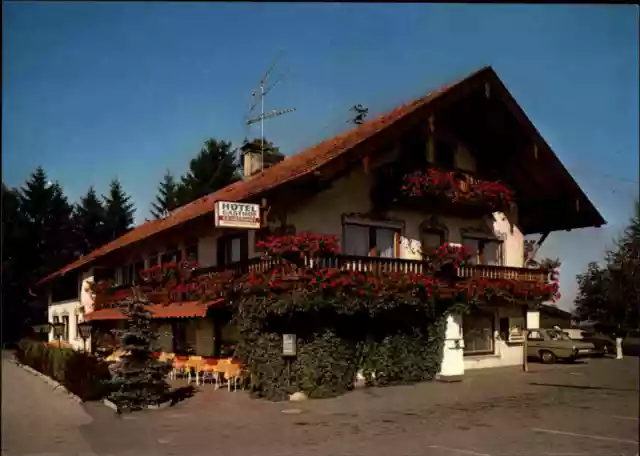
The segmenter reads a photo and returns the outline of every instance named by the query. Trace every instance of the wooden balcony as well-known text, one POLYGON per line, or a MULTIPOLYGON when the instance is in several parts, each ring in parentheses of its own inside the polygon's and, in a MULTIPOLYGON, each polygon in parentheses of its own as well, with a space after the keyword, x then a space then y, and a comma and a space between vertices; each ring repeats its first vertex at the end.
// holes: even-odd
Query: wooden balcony
MULTIPOLYGON (((333 268, 348 271, 370 272, 368 273, 430 274, 429 262, 424 261, 393 258, 368 257, 341 255, 327 257, 308 258, 305 262, 305 266, 313 268, 333 268)), ((501 266, 483 265, 473 265, 457 269, 458 278, 465 279, 511 280, 538 284, 547 282, 549 271, 542 269, 517 268, 501 266)), ((194 271, 195 276, 228 272, 237 277, 251 272, 258 273, 267 271, 279 265, 279 260, 274 258, 258 258, 251 259, 227 265, 204 268, 194 271)), ((94 305, 96 309, 108 307, 121 300, 131 296, 131 285, 122 285, 113 289, 108 293, 96 294, 94 305)), ((169 291, 157 291, 147 292, 147 298, 154 303, 169 302, 169 291)))

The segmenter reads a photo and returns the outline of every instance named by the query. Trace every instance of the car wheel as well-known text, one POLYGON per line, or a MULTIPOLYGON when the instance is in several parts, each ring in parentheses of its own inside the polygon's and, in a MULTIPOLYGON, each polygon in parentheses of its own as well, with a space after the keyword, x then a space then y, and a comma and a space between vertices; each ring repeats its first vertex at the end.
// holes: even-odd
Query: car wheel
POLYGON ((556 357, 553 353, 549 351, 544 350, 540 352, 540 357, 543 363, 547 364, 551 364, 555 363, 556 359, 556 357))

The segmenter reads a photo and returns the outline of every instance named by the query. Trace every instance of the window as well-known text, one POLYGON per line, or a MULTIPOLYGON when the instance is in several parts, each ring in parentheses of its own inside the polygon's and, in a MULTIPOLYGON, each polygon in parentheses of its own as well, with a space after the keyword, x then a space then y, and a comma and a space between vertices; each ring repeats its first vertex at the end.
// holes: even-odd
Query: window
POLYGON ((177 246, 173 246, 168 248, 166 252, 161 256, 161 264, 165 264, 173 262, 178 262, 182 261, 182 252, 177 246))
POLYGON ((198 262, 198 246, 197 242, 193 244, 191 244, 185 248, 185 257, 186 261, 191 262, 198 262))
POLYGON ((75 336, 73 336, 77 339, 80 338, 80 333, 79 329, 80 317, 79 313, 76 313, 75 316, 75 336))
POLYGON ((400 229, 348 223, 344 225, 344 247, 346 255, 363 256, 375 256, 387 258, 393 258, 397 257, 398 251, 397 244, 399 240, 400 229))
POLYGON ((123 285, 127 285, 132 283, 134 278, 134 267, 133 263, 123 267, 122 270, 122 280, 121 284, 123 285))
POLYGON ((150 254, 147 259, 147 267, 150 268, 158 265, 158 253, 154 252, 150 254))
POLYGON ((533 331, 529 331, 528 338, 528 340, 533 341, 543 341, 544 339, 542 335, 539 331, 535 330, 531 330, 533 331))
POLYGON ((133 271, 132 280, 137 283, 141 282, 140 281, 140 272, 144 270, 145 268, 144 264, 145 266, 144 260, 143 260, 136 262, 133 266, 133 271))
POLYGON ((502 265, 502 242, 497 240, 470 238, 463 238, 463 244, 471 256, 470 263, 476 265, 494 265, 498 266, 502 265))
POLYGON ((454 169, 455 165, 455 148, 450 142, 442 140, 435 140, 435 162, 436 166, 446 169, 454 169))
POLYGON ((445 238, 445 234, 443 231, 434 229, 427 229, 421 231, 421 247, 423 256, 427 256, 435 251, 446 242, 445 238))
POLYGON ((190 340, 194 334, 193 326, 191 326, 189 321, 177 321, 172 323, 171 322, 173 339, 173 351, 177 354, 193 354, 194 352, 193 347, 190 340))
POLYGON ((116 277, 116 272, 114 268, 95 268, 94 279, 97 282, 110 280, 115 281, 116 277))
POLYGON ((63 316, 62 317, 62 321, 64 324, 64 328, 63 337, 62 335, 63 340, 68 341, 69 339, 69 316, 67 315, 63 316))
POLYGON ((244 232, 227 236, 220 237, 217 242, 217 264, 220 266, 248 259, 248 232, 244 232))
POLYGON ((463 323, 464 355, 489 354, 494 352, 494 317, 493 313, 478 311, 473 311, 463 316, 463 323))

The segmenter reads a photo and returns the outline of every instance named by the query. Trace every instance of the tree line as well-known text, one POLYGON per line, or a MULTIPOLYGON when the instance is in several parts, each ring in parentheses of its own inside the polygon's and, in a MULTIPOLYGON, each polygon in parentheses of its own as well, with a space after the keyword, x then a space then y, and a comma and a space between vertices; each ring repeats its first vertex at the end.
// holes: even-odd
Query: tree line
MULTIPOLYGON (((118 179, 111 180, 106 195, 99 195, 92 185, 76 203, 69 201, 60 182, 51 182, 45 170, 39 166, 20 188, 10 188, 2 182, 2 301, 3 311, 2 322, 4 341, 17 340, 30 325, 45 322, 46 298, 33 292, 33 286, 41 279, 133 229, 136 207, 118 179)), ((190 160, 185 174, 177 178, 168 170, 158 185, 157 195, 150 208, 153 217, 162 218, 181 206, 233 183, 241 178, 242 164, 230 142, 209 138, 197 155, 190 160)), ((264 141, 265 162, 277 161, 283 157, 279 149, 269 141, 264 141)), ((240 148, 240 152, 261 151, 263 146, 261 139, 245 140, 240 148)))

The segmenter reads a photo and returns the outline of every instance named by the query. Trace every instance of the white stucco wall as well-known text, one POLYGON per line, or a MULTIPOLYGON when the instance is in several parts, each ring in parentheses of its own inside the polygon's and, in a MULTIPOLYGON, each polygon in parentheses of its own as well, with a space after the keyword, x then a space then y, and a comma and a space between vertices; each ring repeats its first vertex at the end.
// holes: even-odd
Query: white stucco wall
MULTIPOLYGON (((81 304, 80 300, 75 299, 51 303, 48 308, 48 321, 53 322, 55 316, 59 317, 61 322, 63 316, 69 316, 69 337, 67 342, 71 344, 74 349, 83 349, 83 342, 81 338, 77 336, 76 314, 80 313, 81 304)), ((49 341, 55 341, 52 329, 49 333, 49 341)), ((88 338, 87 343, 87 350, 89 350, 91 341, 88 338)), ((80 315, 80 321, 83 321, 83 315, 80 315)))
POLYGON ((515 318, 524 320, 524 315, 521 307, 513 306, 502 306, 494 309, 494 327, 496 330, 494 333, 494 345, 495 349, 493 354, 473 356, 464 356, 464 369, 466 370, 482 368, 516 366, 523 364, 523 343, 519 342, 515 343, 510 343, 501 339, 498 333, 500 318, 515 318))

